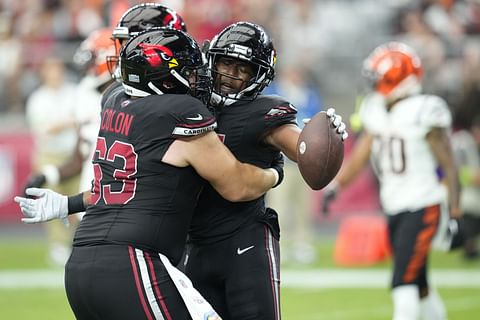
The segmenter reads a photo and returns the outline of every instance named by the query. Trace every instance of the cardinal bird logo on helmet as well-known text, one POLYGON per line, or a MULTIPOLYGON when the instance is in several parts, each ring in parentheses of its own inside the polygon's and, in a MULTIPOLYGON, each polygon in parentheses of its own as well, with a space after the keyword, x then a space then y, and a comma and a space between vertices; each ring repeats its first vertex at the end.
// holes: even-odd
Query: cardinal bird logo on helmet
POLYGON ((161 65, 164 60, 168 65, 169 69, 173 68, 178 66, 178 61, 174 58, 171 50, 167 47, 160 45, 142 43, 138 45, 142 50, 146 57, 146 59, 152 67, 157 67, 161 65))

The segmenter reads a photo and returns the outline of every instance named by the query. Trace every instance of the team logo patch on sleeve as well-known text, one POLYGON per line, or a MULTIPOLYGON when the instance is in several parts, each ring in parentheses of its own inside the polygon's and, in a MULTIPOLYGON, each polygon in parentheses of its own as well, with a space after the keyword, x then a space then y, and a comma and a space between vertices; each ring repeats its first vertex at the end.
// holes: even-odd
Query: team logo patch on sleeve
POLYGON ((205 133, 210 131, 214 131, 217 126, 215 118, 211 118, 206 121, 195 123, 185 124, 187 123, 181 124, 177 124, 173 130, 172 135, 177 136, 193 136, 205 133))
POLYGON ((289 105, 280 106, 276 106, 270 109, 265 115, 265 119, 268 119, 278 117, 282 117, 286 115, 293 114, 297 113, 297 109, 291 104, 287 104, 289 105))

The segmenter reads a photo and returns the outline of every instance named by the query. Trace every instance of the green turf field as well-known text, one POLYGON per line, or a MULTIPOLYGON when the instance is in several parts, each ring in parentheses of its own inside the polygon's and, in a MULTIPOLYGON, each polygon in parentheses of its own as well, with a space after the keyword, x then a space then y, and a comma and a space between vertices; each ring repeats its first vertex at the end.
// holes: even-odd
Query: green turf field
MULTIPOLYGON (((281 289, 282 319, 309 320, 331 319, 362 320, 391 319, 391 304, 389 292, 386 283, 384 288, 300 288, 290 287, 281 289)), ((68 306, 64 292, 62 288, 5 288, 0 285, 0 319, 9 319, 68 320, 74 318, 68 306)), ((0 276, 2 271, 10 270, 49 269, 45 260, 46 246, 41 240, 35 243, 3 240, 0 244, 0 276)), ((445 302, 450 320, 473 320, 480 319, 480 287, 440 287, 439 291, 445 302)), ((449 269, 473 271, 480 271, 480 262, 466 262, 462 260, 459 253, 448 254, 435 252, 432 258, 431 264, 434 269, 449 269)), ((316 269, 331 269, 335 267, 331 259, 332 243, 327 241, 318 245, 319 259, 313 267, 299 269, 294 266, 284 266, 282 270, 301 270, 310 271, 316 269)), ((372 267, 374 271, 388 269, 389 261, 372 267)), ((338 268, 335 270, 356 270, 351 268, 338 268)), ((360 271, 371 270, 372 268, 361 268, 360 271)))

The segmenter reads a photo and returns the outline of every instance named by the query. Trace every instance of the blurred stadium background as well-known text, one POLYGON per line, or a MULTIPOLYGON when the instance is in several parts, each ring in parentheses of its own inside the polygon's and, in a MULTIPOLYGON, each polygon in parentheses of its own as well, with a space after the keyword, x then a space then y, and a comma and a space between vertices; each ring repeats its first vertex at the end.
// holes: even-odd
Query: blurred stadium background
MULTIPOLYGON (((321 97, 323 107, 332 106, 348 119, 354 112, 358 100, 366 90, 360 74, 362 60, 378 44, 391 40, 401 40, 415 48, 423 60, 425 69, 424 90, 439 95, 448 101, 458 126, 468 126, 471 119, 480 113, 480 0, 172 0, 159 2, 176 9, 183 17, 191 34, 200 42, 210 38, 225 26, 235 21, 246 20, 261 24, 272 35, 278 52, 277 81, 294 73, 321 97)), ((11 199, 20 192, 32 170, 34 140, 25 121, 25 106, 30 95, 40 84, 39 67, 47 57, 55 56, 65 62, 67 81, 78 82, 79 76, 73 67, 72 56, 79 44, 90 32, 103 26, 113 26, 126 8, 143 1, 109 0, 0 0, 0 180, 2 184, 0 191, 0 319, 73 319, 63 292, 61 269, 51 268, 46 258, 48 249, 44 229, 39 226, 24 226, 19 223, 20 212, 11 199)), ((382 233, 367 228, 355 231, 364 241, 350 252, 353 261, 335 260, 340 227, 359 217, 367 219, 365 225, 370 226, 380 215, 376 182, 368 168, 333 204, 329 216, 321 214, 320 192, 312 193, 308 202, 315 232, 315 258, 309 265, 285 264, 283 268, 282 308, 285 319, 389 319, 391 311, 388 289, 389 262, 388 252, 382 249, 382 233), (360 260, 371 254, 365 262, 360 260)), ((433 278, 445 300, 450 319, 480 319, 480 262, 464 261, 461 252, 447 253, 435 252, 432 260, 433 278)), ((356 136, 352 134, 346 146, 347 156, 356 136)), ((354 132, 357 126, 350 126, 350 131, 354 132)))

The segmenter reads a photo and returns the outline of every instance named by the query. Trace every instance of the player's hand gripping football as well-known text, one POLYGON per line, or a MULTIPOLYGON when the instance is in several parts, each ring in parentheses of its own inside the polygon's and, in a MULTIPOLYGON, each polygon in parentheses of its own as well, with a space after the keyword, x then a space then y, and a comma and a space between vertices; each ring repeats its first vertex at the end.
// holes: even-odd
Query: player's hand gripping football
MULTIPOLYGON (((342 120, 342 117, 339 115, 337 115, 334 108, 328 108, 326 112, 327 116, 330 120, 330 121, 336 129, 336 131, 341 137, 343 142, 344 141, 348 138, 348 133, 346 130, 346 126, 342 120)), ((304 124, 306 124, 312 119, 308 118, 302 120, 304 124)))
POLYGON ((14 201, 18 203, 24 216, 21 220, 25 223, 29 224, 49 221, 55 219, 62 219, 66 226, 68 223, 68 197, 55 192, 49 189, 33 188, 27 188, 25 191, 27 197, 33 197, 35 198, 30 198, 15 196, 14 201))

